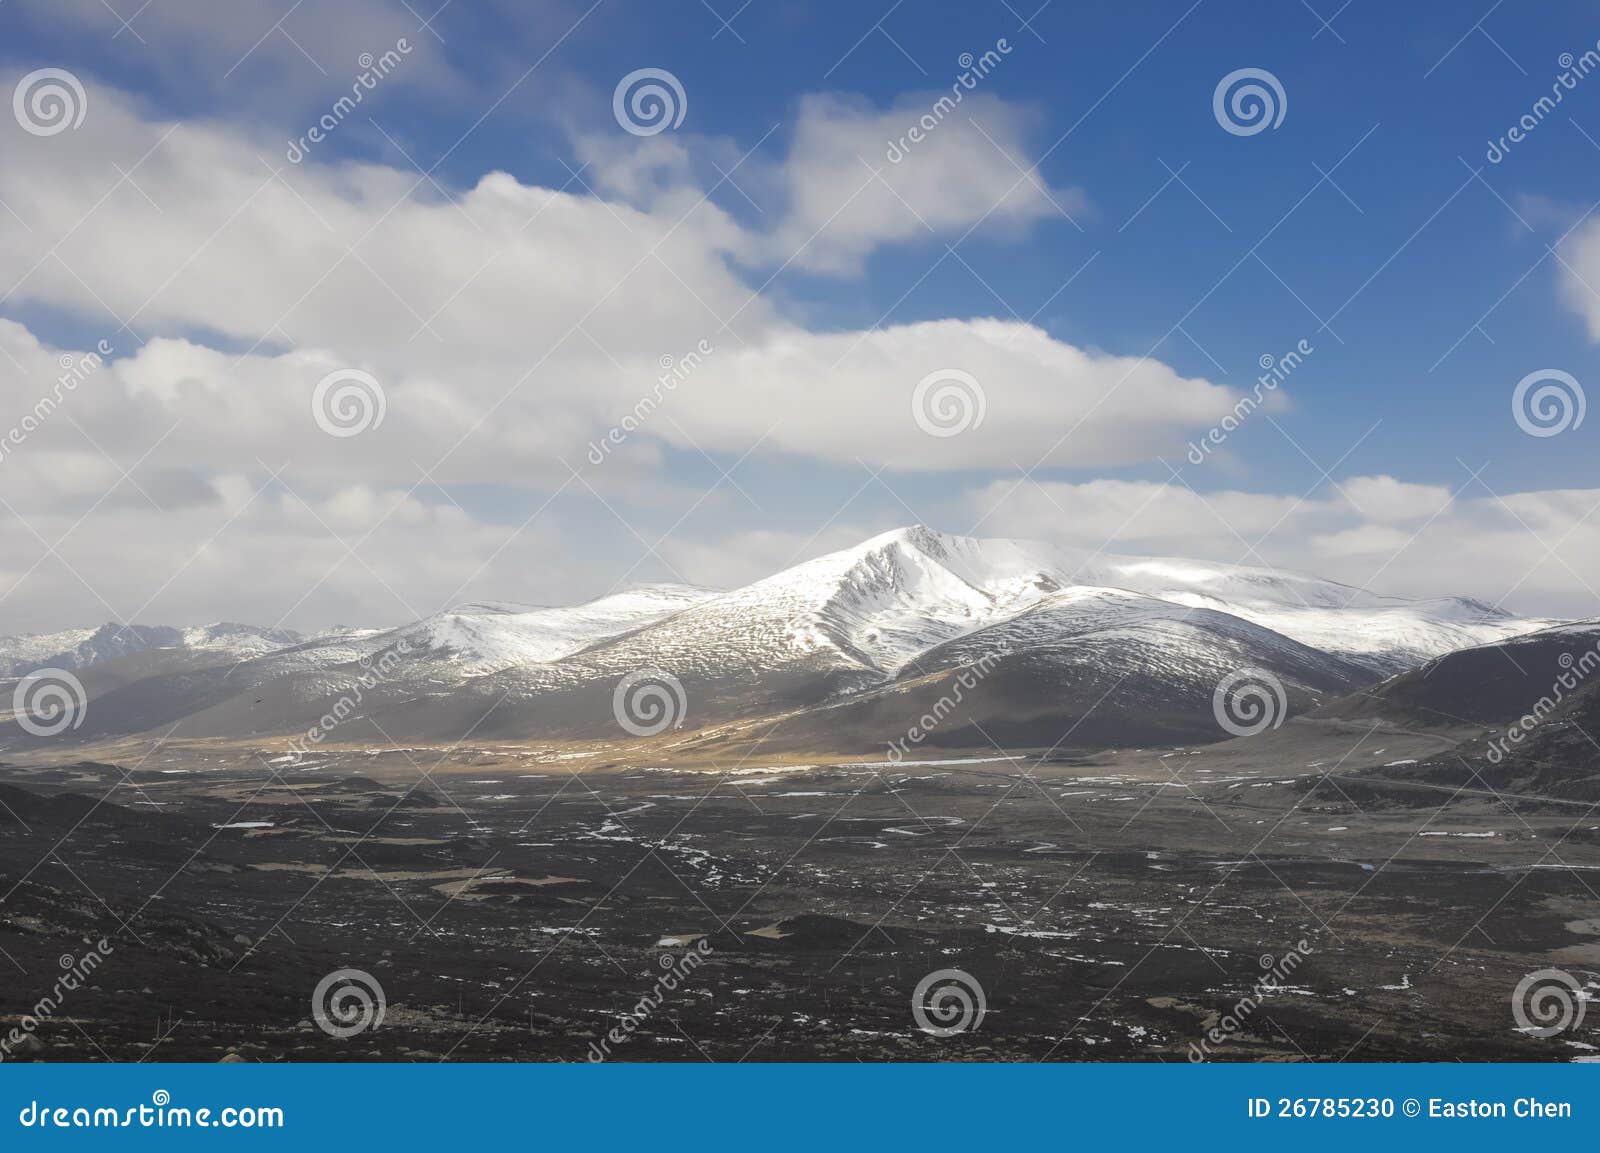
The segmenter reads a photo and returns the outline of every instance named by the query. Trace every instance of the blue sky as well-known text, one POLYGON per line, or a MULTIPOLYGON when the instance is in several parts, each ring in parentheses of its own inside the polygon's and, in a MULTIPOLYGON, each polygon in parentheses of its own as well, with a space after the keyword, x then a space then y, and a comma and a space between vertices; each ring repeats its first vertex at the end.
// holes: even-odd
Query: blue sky
MULTIPOLYGON (((413 416, 411 438, 339 457, 327 445, 264 435, 207 461, 184 436, 204 428, 205 406, 148 457, 152 437, 53 422, 61 453, 85 452, 81 432, 120 488, 76 534, 170 535, 163 553, 305 551, 257 511, 273 500, 321 509, 316 557, 272 585, 131 563, 126 582, 75 579, 62 566, 105 569, 89 547, 44 550, 101 496, 90 480, 57 492, 35 477, 16 490, 21 559, 0 602, 0 630, 54 627, 108 615, 181 621, 223 615, 314 626, 362 612, 377 623, 438 607, 436 597, 562 600, 605 592, 620 581, 669 578, 722 585, 916 518, 949 530, 1041 535, 1092 550, 1180 553, 1314 570, 1401 593, 1468 592, 1512 609, 1592 616, 1593 424, 1528 436, 1512 418, 1511 391, 1529 372, 1557 369, 1590 381, 1600 264, 1586 240, 1600 194, 1600 78, 1586 77, 1494 164, 1484 156, 1600 35, 1586 5, 1312 3, 110 3, 0 8, 8 86, 44 67, 68 69, 83 84, 85 126, 48 138, 17 135, 4 162, 32 167, 1 189, 19 226, 19 272, 74 218, 28 219, 50 180, 80 180, 110 113, 128 118, 119 139, 182 127, 149 165, 205 132, 282 166, 284 144, 302 135, 359 73, 360 51, 380 53, 404 36, 415 50, 280 183, 348 242, 388 203, 350 173, 381 168, 433 213, 479 217, 489 199, 479 181, 494 171, 522 189, 561 189, 600 221, 688 220, 669 242, 691 246, 653 294, 628 303, 664 356, 717 336, 716 367, 690 379, 603 469, 582 468, 584 447, 630 409, 652 348, 583 331, 547 363, 562 368, 546 402, 523 409, 480 398, 441 366, 476 382, 516 369, 465 349, 414 365, 373 351, 366 337, 340 347, 346 297, 301 306, 321 308, 314 341, 212 300, 255 278, 313 285, 316 269, 205 266, 236 232, 284 225, 219 203, 228 235, 181 275, 215 278, 197 304, 141 268, 84 254, 48 285, 41 270, 0 300, 0 319, 16 322, 46 350, 86 347, 151 299, 96 382, 137 400, 184 376, 197 350, 299 365, 296 354, 371 367, 387 386, 390 441, 413 416), (758 416, 724 423, 714 389, 743 390, 765 362, 755 354, 725 381, 733 344, 661 294, 749 293, 751 332, 735 330, 741 351, 785 342, 774 331, 829 350, 883 329, 994 318, 1009 349, 1031 324, 1059 349, 1111 358, 1115 377, 1149 361, 1238 397, 1258 375, 1257 359, 1308 342, 1315 350, 1221 452, 1197 467, 1183 458, 1213 422, 1198 411, 1220 396, 1153 388, 1115 427, 1052 398, 1080 386, 1067 374, 1012 394, 1006 362, 965 366, 982 383, 991 439, 979 431, 871 456, 871 437, 832 452, 826 427, 761 441, 758 416), (927 218, 907 233, 889 206, 836 248, 854 167, 803 143, 850 137, 863 181, 883 165, 884 125, 910 124, 962 73, 961 54, 1010 48, 928 147, 895 173, 928 165, 902 205, 927 218), (635 68, 669 71, 682 84, 683 124, 650 138, 622 131, 611 111, 616 82, 635 68), (1286 98, 1283 122, 1251 136, 1224 132, 1213 112, 1213 91, 1236 68, 1272 73, 1286 98), (431 430, 447 446, 454 400, 513 443, 461 455, 420 485, 431 430), (1005 446, 1003 419, 1033 433, 1058 421, 1066 444, 1005 446), (979 214, 960 202, 1019 181, 1015 211, 979 214), (382 493, 418 503, 416 536, 396 536, 382 493), (400 561, 435 544, 461 562, 419 574, 400 561), (566 365, 571 344, 585 343, 597 374, 622 371, 632 390, 566 365), (1215 523, 1202 540, 1172 525, 1203 501, 1215 523), (1160 512, 1179 497, 1159 524, 1083 515, 1086 509, 1160 512), (157 363, 149 342, 185 341, 184 370, 157 363), (1476 571, 1480 548, 1518 559, 1476 571)), ((799 371, 794 390, 815 389, 840 430, 869 429, 904 412, 905 394, 927 367, 878 384, 892 349, 845 384, 799 371)), ((62 254, 106 226, 99 250, 119 245, 113 212, 126 202, 130 232, 168 178, 182 183, 182 164, 144 184, 142 172, 95 213, 62 254)), ((455 289, 411 280, 371 289, 386 304, 425 317, 455 289)), ((543 271, 507 282, 535 314, 543 271)), ((37 376, 18 378, 20 414, 40 389, 37 376)), ((292 250, 304 222, 265 246, 292 250)), ((416 348, 402 315, 392 344, 416 348)), ((582 280, 584 261, 547 271, 582 280)))

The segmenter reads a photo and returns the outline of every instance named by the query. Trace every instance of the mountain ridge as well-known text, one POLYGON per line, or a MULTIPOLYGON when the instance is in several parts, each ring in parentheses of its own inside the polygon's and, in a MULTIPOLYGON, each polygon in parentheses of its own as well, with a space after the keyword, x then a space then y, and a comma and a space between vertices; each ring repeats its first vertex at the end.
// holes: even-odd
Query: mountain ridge
MULTIPOLYGON (((1303 574, 1174 558, 1118 557, 1030 541, 953 536, 919 525, 895 529, 728 591, 665 583, 638 585, 574 606, 530 606, 502 601, 469 602, 396 628, 303 637, 284 630, 118 630, 147 642, 138 652, 99 651, 76 665, 91 703, 82 737, 124 734, 170 723, 192 736, 257 736, 295 732, 316 721, 331 700, 359 685, 364 738, 443 739, 472 729, 487 739, 589 739, 617 734, 611 688, 639 670, 659 670, 677 681, 693 704, 682 721, 692 727, 843 702, 909 684, 992 650, 1000 675, 983 693, 985 708, 1033 733, 1110 693, 1107 720, 1162 716, 1152 733, 1204 737, 1211 686, 1232 667, 1259 666, 1282 680, 1293 708, 1308 709, 1458 648, 1500 641, 1542 626, 1467 598, 1392 598, 1303 574), (206 672, 226 661, 222 677, 206 672)), ((15 677, 26 644, 0 648, 15 677)))

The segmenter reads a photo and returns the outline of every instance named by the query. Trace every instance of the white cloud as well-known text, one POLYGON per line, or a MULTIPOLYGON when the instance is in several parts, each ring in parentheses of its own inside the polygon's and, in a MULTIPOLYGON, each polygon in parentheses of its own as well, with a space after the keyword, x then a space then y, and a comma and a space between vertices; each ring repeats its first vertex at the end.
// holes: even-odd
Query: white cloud
POLYGON ((1352 478, 1340 484, 1340 490, 1356 507, 1361 514, 1372 520, 1384 523, 1412 521, 1428 517, 1443 510, 1450 501, 1451 493, 1447 486, 1406 483, 1387 475, 1352 478))
MULTIPOLYGON (((574 468, 625 515, 654 504, 661 513, 689 486, 672 462, 702 449, 730 460, 767 436, 759 456, 812 470, 861 464, 902 472, 1123 466, 1182 453, 1184 442, 1232 411, 1233 391, 1154 361, 1073 347, 1030 325, 994 319, 947 319, 861 332, 814 332, 760 291, 769 267, 831 219, 793 265, 833 275, 854 270, 874 249, 927 234, 855 157, 882 146, 899 116, 827 97, 805 103, 789 155, 756 176, 782 192, 783 210, 754 228, 702 197, 691 148, 619 138, 596 152, 605 199, 526 185, 501 172, 444 195, 410 171, 371 164, 283 163, 278 138, 211 123, 152 123, 113 91, 96 87, 82 128, 43 139, 0 121, 0 197, 23 220, 0 212, 1 311, 30 306, 111 341, 117 352, 0 459, 9 514, 0 519, 0 619, 14 632, 130 615, 179 623, 226 616, 313 626, 434 611, 456 595, 561 601, 602 592, 633 559, 594 561, 594 540, 570 541, 537 509, 574 468), (387 398, 383 425, 350 439, 327 436, 312 419, 312 391, 325 373, 348 366, 373 373, 387 398), (983 420, 955 437, 930 436, 912 410, 919 381, 950 369, 970 375, 982 393, 983 420), (515 490, 519 513, 503 524, 442 501, 430 482, 515 490), (713 349, 664 392, 662 357, 682 358, 702 339, 713 349), (585 457, 611 427, 627 433, 599 467, 585 457)), ((987 534, 1068 536, 1081 543, 1239 559, 1237 532, 1283 562, 1364 581, 1443 501, 1444 489, 1371 476, 1329 493, 1306 503, 1275 493, 1192 494, 1125 480, 975 489, 967 504, 987 534)), ((963 105, 996 143, 953 116, 883 177, 938 231, 1041 220, 1072 196, 1024 181, 989 214, 1024 164, 1025 116, 986 97, 963 105)), ((1597 571, 1585 493, 1524 493, 1505 502, 1458 501, 1382 574, 1387 586, 1431 593, 1445 571, 1492 599, 1536 556, 1507 506, 1552 542, 1567 530, 1577 571, 1597 571), (1474 557, 1478 541, 1502 549, 1492 564, 1474 557)), ((786 527, 731 535, 713 514, 659 542, 660 559, 691 581, 733 584, 870 531, 833 525, 816 542, 786 527)), ((13 320, 0 319, 0 386, 15 402, 0 431, 52 391, 62 353, 13 320)), ((1516 593, 1579 600, 1571 574, 1548 561, 1516 593)), ((601 518, 637 556, 655 538, 601 518)), ((689 508, 718 514, 716 498, 689 508)))
POLYGON ((1585 320, 1591 340, 1600 341, 1600 220, 1591 219, 1570 235, 1562 246, 1563 265, 1560 292, 1565 304, 1585 320))
POLYGON ((728 139, 679 134, 638 139, 609 129, 574 132, 574 146, 587 167, 585 178, 596 190, 654 210, 686 211, 702 193, 689 183, 697 171, 706 184, 720 183, 729 205, 758 217, 729 244, 742 263, 762 271, 783 267, 837 276, 858 274, 869 256, 886 246, 945 242, 973 230, 1015 238, 1028 226, 1051 220, 1068 229, 1089 209, 1087 195, 1077 188, 1052 188, 1032 167, 1029 143, 1034 115, 988 94, 967 95, 912 145, 904 137, 933 108, 941 93, 906 95, 884 110, 861 98, 831 93, 801 98, 782 158, 771 158, 775 143, 747 150, 728 139))
POLYGON ((1352 477, 1338 486, 1357 498, 1361 512, 1331 485, 1308 499, 1269 493, 1226 491, 1198 494, 1179 483, 1096 481, 1081 484, 997 482, 968 491, 963 502, 982 534, 1050 539, 1110 552, 1185 556, 1227 563, 1258 564, 1305 572, 1385 593, 1416 596, 1467 595, 1523 613, 1590 618, 1600 613, 1600 515, 1600 489, 1540 491, 1494 495, 1478 487, 1457 491, 1453 502, 1441 486, 1401 484, 1388 477, 1352 477))
MULTIPOLYGON (((830 179, 819 141, 845 118, 834 106, 807 113, 785 171, 801 204, 769 237, 748 234, 711 202, 644 208, 527 186, 496 172, 448 201, 414 174, 373 164, 281 164, 269 144, 214 125, 144 123, 113 93, 96 89, 94 113, 78 131, 46 139, 0 129, 0 195, 21 220, 0 215, 0 265, 21 271, 5 300, 49 304, 96 321, 124 353, 137 335, 150 341, 115 371, 154 429, 166 425, 148 410, 182 413, 185 427, 170 444, 185 464, 247 451, 262 459, 359 470, 361 478, 406 482, 454 441, 471 441, 442 464, 441 479, 481 480, 563 475, 556 458, 578 459, 592 437, 631 409, 660 373, 659 361, 707 338, 719 351, 674 402, 677 427, 657 421, 643 435, 741 453, 779 418, 772 445, 792 452, 901 467, 1006 466, 1016 455, 1040 456, 1066 430, 1083 423, 1070 448, 1088 463, 1127 461, 1181 442, 1180 432, 1212 420, 1225 408, 1226 389, 1179 377, 1162 364, 1087 353, 1021 324, 953 320, 866 333, 815 334, 785 319, 728 265, 727 258, 812 226, 830 179), (372 371, 388 393, 388 420, 378 435, 334 446, 306 436, 307 396, 316 379, 342 365, 372 371), (924 437, 911 418, 910 392, 925 373, 947 367, 971 373, 990 395, 989 423, 954 442, 924 437), (245 356, 206 347, 205 333, 220 333, 245 356)), ((954 226, 976 213, 970 180, 946 180, 960 127, 952 120, 904 170, 934 164, 906 187, 937 220, 954 226), (941 216, 936 189, 948 183, 956 204, 941 216)), ((853 253, 896 238, 893 226, 839 221, 825 232, 853 253)), ((880 116, 857 125, 860 141, 881 134, 880 116)))
MULTIPOLYGON (((273 618, 320 578, 338 552, 324 530, 248 494, 274 469, 336 529, 351 511, 422 484, 513 486, 532 508, 575 467, 608 499, 643 508, 680 485, 669 457, 698 449, 739 456, 770 431, 763 454, 901 470, 1011 467, 1012 460, 1123 464, 1175 446, 1229 407, 1231 392, 1158 363, 1083 351, 1022 323, 955 319, 856 333, 811 332, 758 290, 769 273, 740 271, 835 217, 802 265, 835 273, 908 234, 905 207, 843 187, 856 150, 879 147, 893 117, 828 99, 806 103, 789 157, 767 169, 788 208, 753 232, 706 198, 674 146, 617 135, 611 152, 637 147, 647 164, 605 167, 604 185, 650 195, 563 193, 490 172, 468 189, 441 192, 410 170, 365 163, 283 162, 279 135, 211 122, 157 123, 114 90, 91 84, 89 114, 79 129, 42 139, 0 120, 0 228, 0 309, 40 308, 115 349, 4 462, 8 500, 39 534, 11 525, 10 580, 0 617, 25 627, 103 616, 104 602, 131 613, 231 515, 225 535, 188 569, 216 579, 201 592, 179 580, 148 611, 189 621, 215 612, 273 618), (348 367, 372 373, 386 396, 383 424, 350 439, 325 435, 312 417, 312 390, 327 373, 348 367), (971 374, 985 390, 986 420, 958 438, 934 438, 917 426, 911 397, 924 374, 954 368, 971 374), (663 357, 682 358, 701 339, 714 349, 670 394, 659 398, 663 357), (632 419, 625 444, 596 468, 585 461, 594 440, 632 419), (49 571, 64 559, 89 578, 99 597, 49 571), (67 530, 69 546, 30 573, 32 558, 67 530)), ((430 610, 486 556, 516 595, 532 596, 516 548, 495 554, 504 534, 413 496, 399 503, 363 559, 391 535, 404 600, 430 610)), ((995 167, 958 174, 973 127, 950 120, 888 179, 939 229, 969 228, 1016 177, 991 144, 995 167)), ((62 353, 13 320, 0 319, 0 378, 21 413, 52 390, 62 353)), ((293 624, 346 620, 356 601, 339 580, 374 580, 350 560, 297 611, 293 624)), ((1001 150, 1021 150, 1023 117, 996 100, 971 100, 1001 150)), ((1054 211, 1027 182, 991 216, 1019 224, 1054 211)), ((567 580, 544 565, 539 588, 601 591, 605 576, 567 580)))
POLYGON ((1030 119, 1025 112, 986 93, 968 97, 919 142, 895 153, 902 158, 891 163, 888 152, 937 101, 938 93, 904 97, 882 112, 861 100, 818 94, 802 100, 792 146, 778 173, 788 200, 784 222, 767 239, 763 249, 771 262, 792 260, 801 267, 818 272, 853 273, 877 247, 961 233, 974 226, 1013 227, 1087 211, 1087 198, 1076 189, 1053 190, 1034 172, 1025 142, 1030 119))
POLYGON ((141 75, 150 75, 186 100, 204 97, 209 104, 247 105, 258 102, 264 112, 316 108, 342 89, 345 93, 363 69, 358 60, 364 52, 379 56, 405 37, 415 53, 405 63, 406 82, 433 92, 460 85, 445 59, 444 45, 422 25, 426 16, 380 0, 231 0, 226 4, 196 2, 119 5, 97 0, 26 0, 13 6, 44 36, 93 36, 125 46, 124 66, 141 75))
POLYGON ((842 464, 868 462, 915 470, 1028 467, 1042 462, 1083 467, 1139 461, 1161 452, 1179 454, 1185 435, 1229 410, 1234 398, 1227 388, 1181 376, 1159 361, 1099 354, 1056 341, 1038 328, 1010 321, 987 319, 898 325, 869 332, 822 335, 791 330, 712 356, 678 395, 674 409, 703 447, 734 452, 764 431, 776 447, 842 464), (958 385, 946 420, 940 421, 931 392, 918 404, 917 388, 925 376, 958 369, 976 383, 958 385), (968 426, 956 436, 931 436, 917 416, 936 428, 968 426))

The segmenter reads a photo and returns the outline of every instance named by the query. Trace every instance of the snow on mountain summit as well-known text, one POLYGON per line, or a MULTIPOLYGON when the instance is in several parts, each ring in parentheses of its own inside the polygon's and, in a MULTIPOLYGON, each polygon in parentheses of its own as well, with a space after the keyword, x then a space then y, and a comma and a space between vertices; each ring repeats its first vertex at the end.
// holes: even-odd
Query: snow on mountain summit
POLYGON ((919 525, 882 534, 836 557, 893 550, 917 553, 988 600, 992 615, 974 625, 981 628, 1072 588, 1106 588, 1130 591, 1185 607, 1221 611, 1280 633, 1301 643, 1362 662, 1380 672, 1394 672, 1456 648, 1494 642, 1554 623, 1519 618, 1470 598, 1442 597, 1419 599, 1388 596, 1308 575, 1261 567, 1184 559, 1097 554, 1035 541, 952 536, 919 525))
POLYGON ((682 667, 711 677, 735 668, 757 673, 791 667, 892 677, 929 650, 1092 589, 1123 590, 1179 607, 1227 614, 1388 675, 1454 649, 1499 641, 1555 622, 1520 619, 1471 599, 1389 597, 1315 577, 1260 567, 1171 558, 1116 556, 1028 540, 967 538, 916 525, 895 529, 722 593, 680 584, 648 584, 624 589, 583 604, 558 608, 485 601, 459 605, 398 628, 338 630, 305 640, 289 630, 224 622, 188 628, 110 625, 51 634, 0 638, 0 675, 18 676, 47 665, 75 668, 153 649, 213 651, 241 660, 278 655, 287 670, 326 669, 377 653, 402 639, 445 679, 556 664, 594 649, 594 670, 655 664, 682 667))
POLYGON ((153 650, 204 650, 243 660, 262 655, 300 642, 300 635, 288 629, 262 627, 228 622, 217 623, 181 629, 165 626, 124 625, 109 623, 93 628, 75 629, 52 633, 0 637, 0 675, 16 677, 44 667, 74 669, 153 650))
POLYGON ((633 587, 572 607, 529 606, 503 602, 478 602, 459 605, 399 628, 331 638, 296 655, 302 659, 310 656, 322 664, 342 663, 389 649, 402 640, 413 655, 436 658, 463 676, 483 675, 516 666, 544 664, 574 654, 589 646, 674 615, 713 594, 687 585, 651 584, 633 587))
MULTIPOLYGON (((916 525, 885 532, 847 548, 799 563, 742 587, 720 592, 678 585, 651 585, 570 608, 532 608, 502 604, 463 605, 401 629, 364 638, 362 645, 373 652, 400 636, 463 676, 507 672, 519 695, 551 691, 593 678, 620 677, 641 667, 662 667, 686 678, 752 685, 777 677, 848 687, 894 677, 931 650, 1040 609, 1074 605, 1075 630, 1093 631, 1083 613, 1114 616, 1118 598, 1089 595, 1099 590, 1127 592, 1167 606, 1175 613, 1221 613, 1386 674, 1462 645, 1481 643, 1537 627, 1471 601, 1391 599, 1313 577, 1254 567, 1162 558, 1118 557, 1023 540, 962 537, 916 525)), ((1040 622, 1068 619, 1055 612, 1034 616, 1040 622)))
POLYGON ((361 702, 384 734, 424 741, 472 730, 486 739, 615 732, 613 691, 627 676, 653 668, 678 679, 694 702, 693 725, 760 715, 786 716, 824 705, 835 721, 854 716, 865 732, 897 718, 907 701, 931 708, 949 671, 989 655, 996 661, 973 703, 1003 732, 1028 741, 1084 710, 1097 711, 1098 740, 1136 731, 1187 739, 1211 730, 1211 693, 1227 670, 1256 666, 1273 672, 1302 709, 1459 648, 1494 642, 1544 626, 1468 599, 1388 597, 1306 575, 1205 561, 1107 555, 1035 541, 962 537, 916 525, 891 531, 724 592, 671 583, 631 587, 573 607, 541 607, 495 601, 461 604, 394 629, 344 629, 303 640, 286 631, 223 623, 187 629, 109 626, 43 636, 0 638, 0 675, 20 676, 50 664, 73 668, 128 657, 89 722, 99 734, 139 731, 187 717, 191 736, 293 731, 317 720, 340 693, 348 693, 382 651, 401 648, 404 659, 361 687, 361 702), (236 663, 224 679, 205 675, 205 655, 236 663))

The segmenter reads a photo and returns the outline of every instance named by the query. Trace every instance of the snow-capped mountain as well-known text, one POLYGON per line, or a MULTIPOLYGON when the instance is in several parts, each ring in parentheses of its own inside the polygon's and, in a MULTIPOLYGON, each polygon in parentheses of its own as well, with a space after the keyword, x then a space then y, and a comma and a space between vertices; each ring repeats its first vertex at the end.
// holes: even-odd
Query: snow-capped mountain
POLYGON ((1384 673, 1395 672, 1456 648, 1492 642, 1556 622, 1521 619, 1475 600, 1450 597, 1415 599, 1386 596, 1312 576, 1258 567, 1179 559, 1093 554, 1031 541, 977 539, 943 534, 919 526, 882 535, 849 552, 879 553, 914 551, 986 594, 997 620, 1058 593, 1076 588, 1120 589, 1188 608, 1206 608, 1248 620, 1315 648, 1345 656, 1384 673))
POLYGON ((675 584, 648 584, 633 587, 575 607, 541 607, 492 602, 463 604, 394 629, 346 630, 316 637, 277 654, 278 673, 295 669, 310 670, 331 668, 371 658, 390 650, 402 650, 412 666, 428 665, 430 676, 447 680, 481 676, 510 668, 554 662, 590 646, 673 615, 716 594, 706 590, 675 584))
MULTIPOLYGON (((531 607, 498 603, 468 604, 436 615, 398 632, 411 648, 434 652, 456 663, 469 676, 515 667, 556 661, 593 644, 667 618, 715 595, 711 591, 673 584, 640 585, 575 607, 531 607)), ((387 640, 387 633, 372 639, 387 640)))
POLYGON ((1247 619, 1328 652, 1339 653, 1383 673, 1397 672, 1452 649, 1494 642, 1554 623, 1546 620, 1520 618, 1471 598, 1447 597, 1416 599, 1385 596, 1332 581, 1247 567, 1139 558, 1104 558, 1097 567, 1100 582, 1141 591, 1180 605, 1210 608, 1247 619))
MULTIPOLYGON (((1491 642, 1543 626, 1469 600, 1391 598, 1303 575, 1185 560, 1096 555, 1035 542, 957 537, 919 526, 892 531, 727 592, 651 584, 564 609, 493 603, 463 605, 397 629, 345 631, 279 645, 263 634, 255 652, 213 637, 156 638, 145 645, 203 654, 210 643, 230 658, 225 676, 205 672, 203 657, 86 681, 95 697, 84 732, 125 732, 178 722, 190 736, 236 736, 294 732, 315 721, 332 699, 364 679, 380 653, 395 652, 378 683, 363 685, 361 711, 376 732, 407 740, 455 739, 469 730, 482 739, 617 736, 611 690, 639 669, 661 669, 680 681, 693 704, 684 723, 696 728, 726 720, 826 708, 834 721, 900 709, 950 671, 987 655, 997 674, 985 685, 983 710, 1029 733, 1049 731, 1066 714, 1095 707, 1104 734, 1140 717, 1167 717, 1158 732, 1184 732, 1189 718, 1206 719, 1217 678, 1241 666, 1261 667, 1282 680, 1295 708, 1307 708, 1461 646, 1491 642)), ((32 644, 29 660, 46 649, 66 650, 55 641, 32 644)), ((108 651, 74 668, 112 659, 108 651)))
POLYGON ((0 637, 0 676, 15 677, 46 667, 74 670, 138 653, 161 649, 204 651, 225 654, 236 659, 255 657, 301 642, 300 635, 289 629, 267 628, 229 622, 185 628, 107 624, 95 628, 69 630, 53 633, 0 637))

